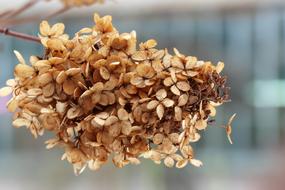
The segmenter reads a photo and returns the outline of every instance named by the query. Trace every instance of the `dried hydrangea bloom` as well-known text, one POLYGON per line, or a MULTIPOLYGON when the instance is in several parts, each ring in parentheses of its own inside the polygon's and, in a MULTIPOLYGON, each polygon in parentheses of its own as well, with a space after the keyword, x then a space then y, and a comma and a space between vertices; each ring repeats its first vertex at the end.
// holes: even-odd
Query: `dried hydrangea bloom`
MULTIPOLYGON (((178 50, 174 49, 174 56, 165 49, 157 49, 157 42, 152 39, 140 44, 137 49, 136 32, 120 34, 113 26, 111 16, 100 17, 96 13, 94 17, 95 26, 91 28, 83 28, 70 39, 64 32, 64 25, 60 23, 51 26, 44 20, 40 25, 40 38, 45 50, 44 56, 32 56, 28 65, 19 52, 14 51, 19 61, 14 70, 15 79, 7 80, 7 86, 0 90, 0 95, 7 95, 12 92, 12 97, 7 105, 9 111, 14 112, 13 125, 17 127, 26 126, 35 137, 43 135, 45 130, 52 132, 55 137, 47 141, 47 148, 64 147, 65 152, 62 158, 73 164, 75 173, 79 174, 86 167, 96 171, 110 159, 118 167, 122 167, 128 164, 140 164, 140 156, 152 160, 156 163, 163 163, 168 167, 184 168, 188 163, 198 167, 203 163, 196 158, 191 144, 201 140, 201 131, 206 129, 209 121, 214 119, 216 112, 216 107, 221 105, 229 99, 228 90, 225 77, 220 74, 225 64, 221 62, 214 66, 211 62, 204 62, 195 57, 181 54, 178 50)), ((229 123, 225 128, 230 141, 232 117, 229 123)))

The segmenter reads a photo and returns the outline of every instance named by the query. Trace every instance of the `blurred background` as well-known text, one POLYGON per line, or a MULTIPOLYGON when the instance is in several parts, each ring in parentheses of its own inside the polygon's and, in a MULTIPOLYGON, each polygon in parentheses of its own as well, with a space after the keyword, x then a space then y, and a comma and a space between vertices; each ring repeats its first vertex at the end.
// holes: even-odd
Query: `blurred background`
MULTIPOLYGON (((177 48, 184 54, 197 56, 203 60, 210 60, 214 62, 221 60, 225 62, 224 74, 228 75, 232 101, 219 108, 216 124, 205 131, 200 142, 194 145, 197 158, 203 160, 204 166, 199 169, 189 166, 181 170, 175 169, 169 169, 162 165, 156 165, 149 161, 144 161, 138 166, 128 166, 122 169, 117 169, 111 163, 96 172, 86 171, 78 177, 74 176, 71 165, 64 161, 59 161, 63 151, 59 149, 46 150, 44 142, 49 137, 42 137, 36 140, 32 136, 25 128, 15 129, 11 126, 11 114, 6 111, 5 104, 9 98, 0 98, 0 189, 32 190, 37 189, 98 189, 102 190, 117 189, 146 189, 151 190, 158 189, 221 190, 225 189, 242 190, 284 189, 285 164, 284 160, 285 150, 285 2, 270 0, 170 0, 114 0, 102 5, 94 5, 90 7, 75 8, 58 16, 49 19, 52 23, 61 22, 65 23, 67 33, 71 35, 83 27, 93 25, 93 12, 97 12, 102 15, 109 14, 113 16, 114 24, 120 32, 129 32, 136 29, 139 42, 152 38, 157 40, 160 48, 177 48), (234 146, 228 143, 224 130, 215 126, 223 125, 233 113, 238 113, 233 125, 233 136, 234 146)), ((28 59, 30 55, 41 55, 43 51, 38 44, 19 40, 6 36, 0 35, 0 86, 5 85, 5 81, 13 76, 13 67, 18 63, 12 50, 17 49, 28 59)), ((38 35, 38 25, 43 15, 58 9, 62 6, 57 0, 48 3, 42 2, 22 16, 36 15, 37 19, 26 24, 20 24, 11 28, 18 31, 33 35, 38 35)), ((0 0, 0 12, 13 7, 22 5, 26 0, 0 0)))

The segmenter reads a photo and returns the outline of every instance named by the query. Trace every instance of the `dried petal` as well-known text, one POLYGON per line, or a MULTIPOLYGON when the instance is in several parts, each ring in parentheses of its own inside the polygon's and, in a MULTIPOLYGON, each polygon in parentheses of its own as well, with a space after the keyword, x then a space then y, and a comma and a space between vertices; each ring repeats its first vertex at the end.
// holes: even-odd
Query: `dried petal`
POLYGON ((160 120, 161 120, 164 114, 164 108, 162 104, 159 104, 156 109, 157 115, 160 120))

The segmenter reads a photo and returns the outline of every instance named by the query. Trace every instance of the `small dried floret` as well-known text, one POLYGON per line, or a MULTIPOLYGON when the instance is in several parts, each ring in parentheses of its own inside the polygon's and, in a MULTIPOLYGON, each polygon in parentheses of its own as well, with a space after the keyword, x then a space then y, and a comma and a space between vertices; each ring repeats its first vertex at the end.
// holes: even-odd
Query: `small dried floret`
MULTIPOLYGON (((211 63, 199 60, 195 57, 182 55, 176 48, 173 56, 165 49, 156 49, 157 42, 152 39, 140 44, 138 48, 135 32, 121 34, 112 26, 112 16, 101 17, 95 13, 94 20, 97 24, 92 28, 85 28, 76 33, 74 37, 70 38, 64 33, 64 25, 60 23, 50 26, 46 20, 40 24, 40 36, 42 44, 46 50, 43 56, 31 56, 29 66, 20 53, 15 51, 16 56, 19 62, 14 71, 15 79, 7 80, 7 86, 0 90, 0 95, 4 96, 12 93, 12 97, 7 106, 9 111, 14 112, 13 125, 17 127, 26 126, 34 136, 43 135, 45 129, 54 134, 54 138, 46 142, 48 148, 60 146, 66 148, 62 159, 67 159, 74 167, 74 171, 78 174, 83 171, 86 166, 95 171, 106 163, 110 156, 117 167, 122 167, 128 164, 139 164, 141 156, 152 160, 156 163, 163 163, 168 167, 183 168, 189 163, 200 168, 202 162, 195 159, 193 150, 190 144, 200 140, 200 131, 207 129, 209 119, 216 115, 216 107, 227 101, 229 97, 226 85, 226 77, 220 75, 224 65, 221 61, 216 66, 211 63)), ((226 128, 227 134, 230 141, 232 116, 226 128)), ((85 2, 90 3, 94 1, 75 1, 68 1, 80 5, 85 2)))

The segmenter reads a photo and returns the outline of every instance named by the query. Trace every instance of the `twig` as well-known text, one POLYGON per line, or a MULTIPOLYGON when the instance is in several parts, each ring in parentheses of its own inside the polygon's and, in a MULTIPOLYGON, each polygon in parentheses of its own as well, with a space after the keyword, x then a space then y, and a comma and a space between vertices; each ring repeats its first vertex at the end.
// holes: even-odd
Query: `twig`
POLYGON ((5 22, 5 27, 9 27, 22 24, 26 24, 34 21, 44 20, 45 19, 47 20, 53 18, 51 17, 55 17, 69 10, 70 10, 71 7, 65 7, 61 8, 57 10, 46 16, 42 17, 42 15, 36 14, 38 15, 33 15, 29 17, 22 18, 16 19, 12 19, 5 22))
POLYGON ((34 5, 39 1, 37 0, 30 0, 30 1, 26 3, 17 9, 14 10, 9 13, 11 14, 8 14, 4 17, 7 18, 11 18, 16 16, 20 14, 34 5))
POLYGON ((0 18, 3 17, 4 17, 12 12, 12 10, 7 10, 0 13, 0 18))
POLYGON ((1 34, 11 36, 21 39, 35 42, 40 43, 40 39, 38 37, 26 34, 25 34, 18 32, 13 31, 7 28, 0 28, 0 33, 3 33, 1 34))
POLYGON ((69 10, 71 7, 67 6, 65 6, 52 13, 46 16, 46 19, 49 19, 53 17, 58 16, 58 15, 63 13, 69 10))

